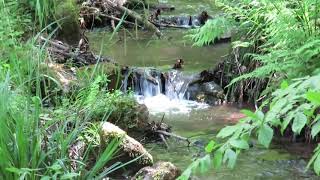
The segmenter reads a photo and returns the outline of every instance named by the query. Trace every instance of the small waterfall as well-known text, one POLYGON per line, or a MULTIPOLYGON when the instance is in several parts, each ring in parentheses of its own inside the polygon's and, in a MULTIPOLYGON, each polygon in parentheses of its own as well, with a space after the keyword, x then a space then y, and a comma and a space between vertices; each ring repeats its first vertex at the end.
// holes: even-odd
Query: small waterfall
POLYGON ((187 90, 188 86, 192 79, 192 76, 186 76, 182 74, 182 72, 175 70, 171 70, 173 71, 170 71, 166 74, 168 75, 166 81, 165 93, 167 97, 169 97, 172 101, 172 99, 176 99, 180 100, 184 99, 186 90, 187 90))
POLYGON ((144 68, 146 69, 140 68, 139 68, 132 70, 133 82, 132 88, 136 95, 147 97, 150 97, 158 95, 161 93, 162 85, 161 76, 161 72, 155 69, 150 69, 144 68))
POLYGON ((149 109, 150 113, 165 112, 176 112, 185 113, 191 111, 191 109, 202 107, 206 107, 206 105, 193 101, 189 101, 185 99, 185 94, 188 88, 189 83, 193 80, 193 75, 184 75, 181 71, 173 70, 166 72, 162 72, 156 69, 152 68, 135 68, 127 72, 123 80, 122 87, 123 91, 127 91, 129 86, 134 92, 138 102, 145 104, 149 109))

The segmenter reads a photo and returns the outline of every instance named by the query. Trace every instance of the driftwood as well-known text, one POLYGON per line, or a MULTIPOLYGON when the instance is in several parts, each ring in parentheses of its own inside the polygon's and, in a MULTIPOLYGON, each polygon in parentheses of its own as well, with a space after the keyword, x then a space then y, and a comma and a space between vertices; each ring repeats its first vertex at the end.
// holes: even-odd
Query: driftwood
POLYGON ((186 141, 188 144, 189 147, 191 143, 189 139, 185 137, 180 136, 166 131, 158 130, 156 132, 162 135, 165 135, 166 136, 175 138, 179 140, 186 141))
POLYGON ((161 138, 165 145, 166 145, 167 149, 169 149, 169 146, 164 136, 164 135, 159 133, 160 138, 161 138))
POLYGON ((109 15, 105 13, 100 11, 98 8, 94 7, 84 6, 83 8, 82 6, 82 11, 86 11, 84 10, 87 9, 85 10, 89 12, 83 13, 82 12, 81 16, 89 16, 98 17, 102 17, 115 21, 120 22, 120 21, 125 24, 132 25, 137 25, 134 23, 129 21, 123 20, 119 19, 121 18, 116 17, 113 15, 109 15))
POLYGON ((111 58, 105 57, 96 56, 91 52, 86 49, 87 50, 81 51, 81 50, 77 48, 73 48, 70 46, 66 44, 59 41, 47 39, 41 36, 39 39, 41 44, 46 44, 50 45, 47 48, 48 51, 53 60, 57 63, 66 63, 70 59, 71 63, 78 67, 97 63, 98 62, 112 62, 113 64, 113 60, 111 58))
POLYGON ((158 28, 153 24, 147 20, 148 19, 142 17, 137 13, 136 12, 129 9, 119 4, 117 4, 109 0, 107 0, 105 1, 109 4, 108 5, 117 10, 135 19, 140 23, 141 23, 148 29, 155 32, 155 34, 159 37, 163 36, 162 35, 162 34, 158 28))

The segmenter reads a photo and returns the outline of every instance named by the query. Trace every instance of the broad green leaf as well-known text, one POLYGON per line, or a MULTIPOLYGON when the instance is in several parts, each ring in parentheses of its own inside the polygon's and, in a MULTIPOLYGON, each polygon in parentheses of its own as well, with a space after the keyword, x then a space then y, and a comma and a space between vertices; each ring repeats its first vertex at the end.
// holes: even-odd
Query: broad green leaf
POLYGON ((202 174, 208 171, 211 166, 211 159, 209 154, 207 154, 207 155, 200 159, 199 161, 199 165, 200 173, 202 173, 202 174))
POLYGON ((311 132, 312 138, 316 138, 314 137, 317 136, 320 131, 320 121, 316 121, 318 122, 312 126, 312 128, 311 132))
POLYGON ((234 140, 230 140, 230 145, 236 148, 243 149, 249 149, 249 145, 248 144, 245 140, 241 139, 232 139, 234 140))
POLYGON ((264 118, 264 113, 262 111, 258 110, 254 113, 257 115, 257 116, 259 120, 263 120, 264 118))
POLYGON ((320 144, 317 144, 319 145, 315 148, 313 156, 312 156, 307 165, 306 169, 308 170, 312 164, 313 164, 316 159, 320 154, 320 144))
POLYGON ((237 154, 231 149, 227 149, 225 152, 224 156, 223 161, 225 164, 228 160, 228 162, 227 166, 230 168, 234 168, 236 162, 237 156, 237 154))
POLYGON ((253 119, 254 120, 258 120, 259 118, 259 116, 253 112, 249 110, 244 109, 244 110, 239 111, 241 112, 247 116, 253 119))
POLYGON ((281 125, 281 131, 282 135, 283 133, 291 121, 294 117, 294 112, 290 111, 292 112, 288 112, 290 113, 284 118, 284 120, 281 125))
POLYGON ((49 176, 43 176, 43 178, 42 176, 40 180, 51 180, 51 177, 49 176))
POLYGON ((293 132, 298 133, 296 134, 300 134, 301 130, 303 129, 307 122, 307 117, 303 114, 304 113, 298 112, 294 118, 293 124, 292 127, 293 132))
POLYGON ((216 151, 215 150, 213 161, 214 168, 219 169, 221 167, 222 161, 223 153, 221 149, 220 149, 216 151))
POLYGON ((232 135, 236 130, 237 132, 238 126, 227 126, 225 127, 219 131, 218 135, 216 136, 219 138, 225 138, 232 135))
POLYGON ((241 135, 241 139, 246 140, 244 141, 249 141, 250 137, 250 133, 248 132, 246 133, 245 133, 241 135))
POLYGON ((320 92, 307 92, 306 95, 307 100, 308 100, 314 104, 319 106, 320 104, 320 92))
MULTIPOLYGON (((306 167, 306 170, 308 170, 314 162, 317 157, 319 154, 320 153, 315 153, 311 158, 308 163, 306 167)), ((319 148, 319 145, 318 146, 319 148)))
POLYGON ((205 148, 205 150, 207 153, 211 153, 214 148, 216 144, 216 142, 212 140, 211 140, 205 148))
POLYGON ((320 175, 320 155, 318 155, 314 162, 314 170, 317 175, 320 175))
POLYGON ((264 147, 268 148, 270 144, 273 137, 273 129, 266 124, 265 124, 259 129, 258 134, 258 139, 259 143, 263 145, 264 147))

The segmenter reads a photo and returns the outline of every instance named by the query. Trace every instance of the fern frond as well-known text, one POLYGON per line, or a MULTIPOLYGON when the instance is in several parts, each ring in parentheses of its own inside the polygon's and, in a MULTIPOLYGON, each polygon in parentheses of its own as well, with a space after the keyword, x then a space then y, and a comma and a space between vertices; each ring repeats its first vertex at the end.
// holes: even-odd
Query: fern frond
POLYGON ((222 37, 226 32, 230 32, 234 24, 234 22, 226 17, 221 16, 216 18, 208 20, 205 24, 205 25, 197 29, 193 30, 191 30, 189 35, 185 36, 188 38, 192 38, 190 39, 195 43, 192 45, 197 46, 202 46, 207 45, 211 43, 216 39, 218 39, 222 37))

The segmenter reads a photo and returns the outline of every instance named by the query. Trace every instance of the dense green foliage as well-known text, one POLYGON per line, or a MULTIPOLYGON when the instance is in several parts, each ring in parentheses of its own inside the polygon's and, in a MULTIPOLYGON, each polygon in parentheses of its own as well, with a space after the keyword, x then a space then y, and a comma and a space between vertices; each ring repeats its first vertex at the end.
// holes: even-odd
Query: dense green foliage
MULTIPOLYGON (((317 142, 320 130, 319 106, 320 100, 319 52, 320 32, 320 21, 319 17, 320 3, 316 0, 306 0, 302 1, 292 0, 277 0, 249 1, 244 0, 234 1, 221 1, 217 0, 216 3, 225 11, 226 15, 219 20, 215 20, 215 22, 233 22, 232 26, 237 27, 238 34, 242 35, 233 41, 234 48, 247 48, 251 47, 255 51, 245 54, 240 61, 244 64, 250 64, 245 61, 253 62, 257 65, 253 71, 244 73, 240 76, 233 79, 229 86, 243 81, 249 79, 269 79, 268 87, 262 95, 264 100, 260 107, 254 112, 246 110, 241 111, 248 117, 241 120, 236 125, 224 127, 218 134, 217 137, 226 140, 222 143, 210 142, 206 148, 207 152, 213 154, 213 167, 218 168, 225 163, 230 167, 234 166, 238 155, 240 151, 249 149, 249 141, 250 137, 257 138, 259 144, 268 149, 276 130, 280 130, 283 135, 286 131, 291 132, 296 136, 303 135, 308 139, 317 142)), ((221 28, 211 27, 214 23, 210 22, 192 35, 196 45, 202 45, 210 43, 212 39, 219 38, 220 33, 206 32, 209 31, 221 32, 221 28)), ((308 167, 313 166, 314 171, 319 175, 320 173, 320 147, 315 149, 313 156, 309 162, 308 167)), ((179 179, 187 179, 192 171, 196 171, 199 167, 199 161, 208 161, 206 157, 192 164, 183 174, 179 179)), ((225 23, 221 26, 225 28, 225 23)))
MULTIPOLYGON (((51 23, 54 19, 55 1, 45 1, 39 0, 29 1, 0 0, 0 19, 1 23, 0 30, 0 117, 0 179, 84 179, 97 177, 101 178, 125 165, 119 162, 113 165, 107 164, 114 156, 117 151, 121 138, 110 139, 105 146, 99 146, 91 140, 99 136, 100 128, 100 121, 106 121, 118 106, 125 107, 131 107, 134 102, 132 98, 119 93, 106 93, 105 87, 108 82, 107 77, 89 75, 92 81, 86 80, 90 84, 84 84, 85 88, 71 95, 60 93, 60 97, 54 100, 57 106, 46 109, 43 95, 40 90, 49 88, 43 82, 44 78, 59 83, 49 73, 42 68, 47 60, 47 52, 37 44, 37 36, 31 37, 33 33, 38 30, 34 28, 34 24, 40 29, 51 23), (85 152, 82 157, 72 157, 72 150, 80 140, 86 142, 85 152), (87 157, 94 154, 94 159, 87 157), (103 103, 98 106, 96 102, 103 103), (94 115, 95 121, 91 120, 94 115), (106 165, 111 167, 105 169, 106 165)), ((61 93, 61 84, 56 87, 61 93)))

